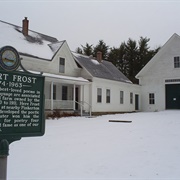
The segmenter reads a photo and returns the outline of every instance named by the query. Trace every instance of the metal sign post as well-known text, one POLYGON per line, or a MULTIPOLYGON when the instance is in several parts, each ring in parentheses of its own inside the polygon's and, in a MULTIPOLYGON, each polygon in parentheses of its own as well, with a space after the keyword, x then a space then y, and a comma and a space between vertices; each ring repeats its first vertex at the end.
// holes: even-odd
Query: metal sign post
POLYGON ((9 142, 5 139, 4 139, 0 141, 0 180, 6 180, 7 176, 7 157, 9 154, 9 142))
POLYGON ((6 46, 0 49, 0 180, 6 180, 7 172, 7 157, 9 154, 9 144, 15 141, 19 140, 23 137, 40 136, 44 135, 45 129, 44 104, 44 77, 40 74, 33 74, 25 70, 20 61, 19 54, 12 46, 6 46), (26 72, 15 71, 19 66, 26 72))

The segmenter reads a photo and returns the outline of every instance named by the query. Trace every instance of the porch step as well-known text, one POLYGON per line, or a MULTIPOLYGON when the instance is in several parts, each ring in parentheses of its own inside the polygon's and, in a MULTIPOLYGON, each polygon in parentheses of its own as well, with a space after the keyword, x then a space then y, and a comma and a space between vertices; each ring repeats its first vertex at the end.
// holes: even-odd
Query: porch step
MULTIPOLYGON (((85 111, 83 111, 82 114, 82 116, 89 117, 90 117, 90 113, 85 111)), ((79 114, 80 116, 81 114, 81 112, 79 110, 75 110, 74 112, 79 114)))

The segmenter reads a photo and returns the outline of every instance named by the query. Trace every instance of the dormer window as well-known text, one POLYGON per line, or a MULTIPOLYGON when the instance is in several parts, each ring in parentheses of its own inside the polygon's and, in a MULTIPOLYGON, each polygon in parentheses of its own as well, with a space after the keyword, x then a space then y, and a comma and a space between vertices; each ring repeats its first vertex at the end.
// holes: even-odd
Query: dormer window
POLYGON ((59 71, 60 73, 64 73, 65 71, 65 58, 60 58, 59 61, 59 71))
POLYGON ((178 56, 176 57, 174 57, 174 68, 180 68, 180 57, 178 56))

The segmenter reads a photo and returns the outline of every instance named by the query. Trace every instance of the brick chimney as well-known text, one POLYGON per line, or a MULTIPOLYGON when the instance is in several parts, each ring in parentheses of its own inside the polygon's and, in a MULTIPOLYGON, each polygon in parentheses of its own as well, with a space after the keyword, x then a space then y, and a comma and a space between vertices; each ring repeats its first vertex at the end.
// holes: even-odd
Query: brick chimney
POLYGON ((96 57, 99 62, 102 62, 102 52, 100 51, 98 51, 96 57))
POLYGON ((22 22, 22 32, 24 36, 28 36, 28 31, 29 21, 26 16, 22 22))

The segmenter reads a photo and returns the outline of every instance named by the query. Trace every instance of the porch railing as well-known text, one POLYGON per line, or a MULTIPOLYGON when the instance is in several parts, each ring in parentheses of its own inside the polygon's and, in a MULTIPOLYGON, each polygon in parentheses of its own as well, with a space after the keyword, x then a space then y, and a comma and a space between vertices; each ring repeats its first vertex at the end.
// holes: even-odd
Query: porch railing
POLYGON ((90 104, 84 101, 79 102, 75 101, 75 103, 79 104, 80 108, 80 113, 82 117, 83 113, 85 114, 88 113, 88 114, 91 118, 92 114, 92 108, 90 104), (88 111, 86 110, 85 112, 86 106, 89 106, 87 107, 88 111))
POLYGON ((54 109, 69 110, 75 110, 75 104, 76 102, 79 106, 79 109, 78 109, 80 112, 81 116, 82 116, 84 112, 88 113, 90 117, 92 113, 91 114, 92 109, 91 105, 88 103, 84 101, 79 102, 71 100, 53 100, 53 107, 50 107, 52 106, 51 103, 51 99, 45 99, 45 108, 46 110, 49 109, 51 110, 53 108, 54 111, 54 109))

